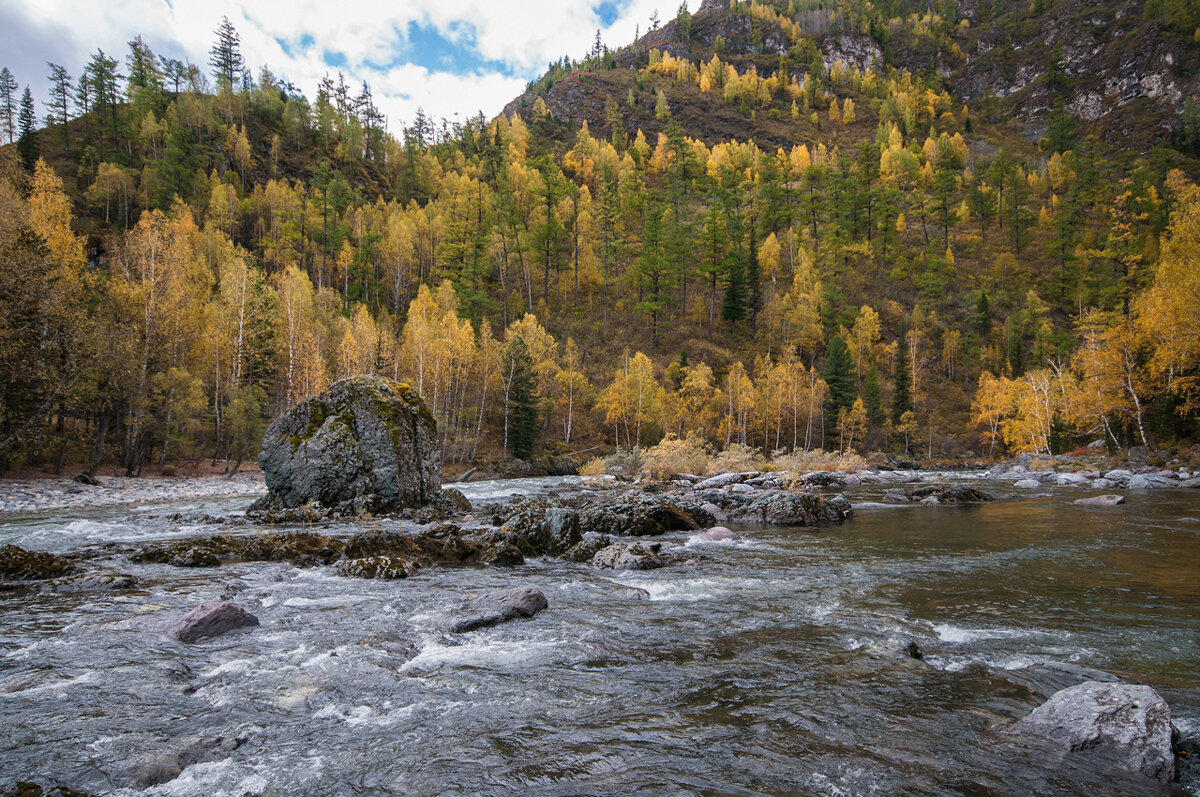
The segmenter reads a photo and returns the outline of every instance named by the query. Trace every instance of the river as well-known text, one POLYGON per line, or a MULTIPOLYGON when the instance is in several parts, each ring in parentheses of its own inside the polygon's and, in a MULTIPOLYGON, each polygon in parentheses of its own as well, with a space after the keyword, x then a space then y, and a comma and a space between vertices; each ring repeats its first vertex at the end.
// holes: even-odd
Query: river
MULTIPOLYGON (((440 568, 400 581, 368 581, 283 564, 249 563, 198 570, 129 563, 122 552, 131 544, 211 532, 199 515, 237 513, 247 498, 0 518, 0 542, 56 552, 88 551, 101 564, 139 577, 140 589, 122 593, 0 592, 0 791, 19 779, 58 783, 93 794, 212 795, 874 795, 1122 794, 1137 787, 1070 761, 1049 767, 1001 731, 1041 702, 1033 675, 1043 663, 1072 663, 1151 684, 1167 699, 1183 737, 1200 735, 1200 491, 1130 492, 1127 505, 1105 508, 1072 505, 1083 492, 1060 488, 984 505, 891 507, 877 503, 882 490, 848 489, 858 514, 844 526, 820 530, 740 529, 742 541, 714 543, 683 533, 668 538, 688 546, 695 564, 624 574, 553 560, 536 560, 515 568, 440 568), (551 607, 535 618, 456 637, 445 632, 446 619, 479 591, 526 584, 543 589, 551 607), (259 616, 263 626, 192 646, 166 635, 175 620, 197 603, 229 599, 259 616), (136 773, 165 762, 183 773, 145 791, 135 786, 136 773), (922 649, 924 662, 892 652, 911 640, 922 649), (177 510, 198 517, 192 525, 168 519, 177 510)), ((520 491, 574 488, 570 479, 467 484, 464 491, 477 502, 520 491)), ((1189 771, 1179 788, 1200 796, 1200 782, 1189 771)))

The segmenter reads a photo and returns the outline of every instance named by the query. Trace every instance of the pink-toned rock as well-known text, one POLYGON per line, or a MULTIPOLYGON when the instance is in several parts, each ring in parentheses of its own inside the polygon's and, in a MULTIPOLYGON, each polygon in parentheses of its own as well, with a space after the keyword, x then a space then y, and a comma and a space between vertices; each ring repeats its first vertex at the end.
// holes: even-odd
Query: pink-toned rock
POLYGON ((741 539, 740 535, 723 526, 715 526, 705 531, 701 536, 705 539, 715 541, 731 540, 735 541, 741 539))
POLYGON ((240 628, 259 625, 258 618, 235 605, 227 602, 213 602, 200 605, 184 616, 172 634, 181 641, 193 644, 202 640, 214 638, 233 630, 240 628))

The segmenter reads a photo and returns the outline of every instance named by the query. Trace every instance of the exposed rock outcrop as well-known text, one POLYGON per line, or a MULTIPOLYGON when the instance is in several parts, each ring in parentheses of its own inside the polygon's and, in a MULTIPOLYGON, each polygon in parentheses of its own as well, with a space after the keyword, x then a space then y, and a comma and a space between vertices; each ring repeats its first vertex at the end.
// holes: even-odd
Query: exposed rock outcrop
POLYGON ((12 544, 0 547, 0 581, 24 581, 56 578, 72 574, 76 569, 76 565, 68 559, 51 553, 27 550, 12 544))
POLYGON ((440 467, 435 420, 411 386, 381 377, 357 376, 338 381, 320 395, 309 398, 283 414, 267 428, 259 460, 269 492, 250 508, 253 513, 313 506, 341 515, 394 512, 403 508, 424 506, 436 496, 440 487, 440 467))

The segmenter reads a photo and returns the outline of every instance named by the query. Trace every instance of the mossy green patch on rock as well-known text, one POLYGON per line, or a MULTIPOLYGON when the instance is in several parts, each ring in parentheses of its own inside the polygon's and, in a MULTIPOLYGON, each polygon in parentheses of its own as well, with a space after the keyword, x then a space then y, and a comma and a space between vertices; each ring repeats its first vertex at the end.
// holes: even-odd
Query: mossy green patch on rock
POLYGON ((27 550, 14 545, 5 545, 0 548, 0 580, 16 580, 23 581, 55 578, 71 574, 76 570, 76 565, 64 557, 49 553, 27 550))

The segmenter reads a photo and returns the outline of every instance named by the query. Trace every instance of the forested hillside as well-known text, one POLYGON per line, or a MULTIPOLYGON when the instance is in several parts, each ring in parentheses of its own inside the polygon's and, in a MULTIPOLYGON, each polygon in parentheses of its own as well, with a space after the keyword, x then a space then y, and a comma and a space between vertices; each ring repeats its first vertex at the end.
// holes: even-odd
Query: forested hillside
POLYGON ((312 100, 264 66, 248 69, 228 21, 219 26, 207 69, 161 56, 135 38, 123 60, 97 50, 79 71, 50 63, 53 95, 36 101, 6 67, 0 77, 0 396, 0 473, 12 466, 115 462, 130 473, 186 458, 251 460, 273 416, 342 376, 375 372, 413 383, 437 416, 447 465, 652 445, 669 435, 719 449, 896 451, 929 458, 1072 449, 1090 443, 1168 445, 1192 439, 1200 406, 1200 191, 1197 187, 1197 20, 1167 3, 1118 9, 1039 0, 1002 9, 976 3, 791 2, 708 3, 649 29, 633 44, 555 63, 497 118, 452 123, 419 117, 389 133, 367 87, 327 78, 312 100), (1113 22, 1122 37, 1080 52, 1062 30, 1081 14, 1113 22), (1169 73, 1132 60, 1129 42, 1149 40, 1169 73), (1115 47, 1110 76, 1093 72, 1105 47, 1115 47), (1052 47, 1012 46, 1057 31, 1052 47))

